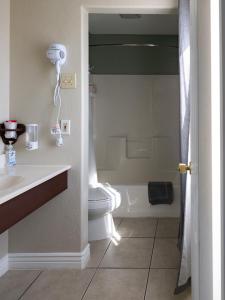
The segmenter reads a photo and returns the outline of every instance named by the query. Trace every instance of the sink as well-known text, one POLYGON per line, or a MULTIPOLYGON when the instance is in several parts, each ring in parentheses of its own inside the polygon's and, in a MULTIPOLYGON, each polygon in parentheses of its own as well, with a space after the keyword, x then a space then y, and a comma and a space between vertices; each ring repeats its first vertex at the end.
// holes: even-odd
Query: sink
POLYGON ((0 176, 0 191, 3 190, 8 189, 20 183, 24 180, 24 177, 20 176, 0 176))

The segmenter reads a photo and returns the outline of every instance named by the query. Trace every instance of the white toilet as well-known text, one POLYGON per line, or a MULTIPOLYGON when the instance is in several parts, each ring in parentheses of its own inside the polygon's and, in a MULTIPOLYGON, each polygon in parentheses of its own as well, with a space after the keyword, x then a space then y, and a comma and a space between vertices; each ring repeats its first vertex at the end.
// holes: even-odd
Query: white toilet
POLYGON ((121 198, 120 194, 113 188, 107 185, 100 184, 96 187, 89 187, 88 211, 88 215, 89 221, 88 220, 89 234, 89 241, 98 240, 109 238, 113 237, 115 233, 115 229, 113 220, 112 215, 112 211, 119 207, 121 202, 121 198))

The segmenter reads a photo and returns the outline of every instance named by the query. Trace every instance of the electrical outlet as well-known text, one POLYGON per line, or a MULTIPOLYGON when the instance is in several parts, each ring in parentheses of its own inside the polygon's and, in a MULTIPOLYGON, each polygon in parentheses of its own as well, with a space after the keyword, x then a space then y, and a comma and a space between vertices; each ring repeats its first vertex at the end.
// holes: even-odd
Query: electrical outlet
POLYGON ((75 89, 76 87, 76 73, 62 73, 60 76, 60 87, 63 89, 75 89))
POLYGON ((60 122, 61 134, 66 135, 70 135, 70 120, 61 120, 60 122))
POLYGON ((51 127, 51 135, 56 135, 60 134, 60 130, 61 130, 57 124, 51 127))

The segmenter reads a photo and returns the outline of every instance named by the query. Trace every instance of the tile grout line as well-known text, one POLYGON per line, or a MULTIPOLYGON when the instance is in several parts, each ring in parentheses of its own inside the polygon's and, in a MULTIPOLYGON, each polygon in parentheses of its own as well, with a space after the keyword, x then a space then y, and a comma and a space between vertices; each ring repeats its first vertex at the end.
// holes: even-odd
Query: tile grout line
POLYGON ((96 274, 99 269, 99 267, 105 255, 105 254, 109 247, 111 243, 111 241, 110 241, 102 257, 102 258, 98 264, 96 268, 88 268, 91 269, 95 269, 95 271, 91 279, 84 292, 81 298, 81 300, 83 300, 90 286, 93 281, 94 278, 96 274))
MULTIPOLYGON (((102 258, 97 266, 97 269, 100 269, 100 266, 104 258, 106 253, 108 250, 110 246, 112 241, 110 239, 110 241, 105 251, 104 252, 103 256, 102 257, 102 258)), ((121 220, 118 225, 117 227, 118 227, 117 229, 116 227, 116 232, 118 229, 123 220, 123 218, 121 218, 121 220)))
POLYGON ((110 241, 105 251, 104 252, 104 253, 98 265, 97 264, 97 269, 99 269, 102 262, 104 258, 106 253, 108 250, 110 246, 112 241, 110 239, 110 241))
POLYGON ((22 299, 22 298, 31 287, 41 275, 43 272, 43 270, 40 270, 40 272, 28 286, 24 291, 19 297, 18 300, 22 299))
POLYGON ((159 217, 157 220, 155 232, 154 236, 153 245, 151 256, 150 261, 148 272, 146 283, 145 291, 144 296, 144 300, 146 300, 146 297, 148 285, 150 274, 151 266, 153 255, 155 244, 156 236, 158 227, 159 219, 159 217))
MULTIPOLYGON (((149 270, 149 269, 149 267, 139 267, 141 268, 135 267, 89 267, 86 269, 93 270, 98 269, 102 270, 107 269, 124 270, 122 269, 131 270, 149 270)), ((155 270, 176 270, 179 268, 175 267, 158 267, 160 268, 152 267, 154 268, 150 268, 150 269, 155 270)))
POLYGON ((118 227, 119 229, 119 227, 124 219, 125 218, 121 218, 120 222, 119 222, 118 227))
POLYGON ((165 240, 170 239, 177 240, 177 237, 161 237, 155 236, 157 237, 151 236, 146 237, 148 236, 138 236, 126 237, 124 236, 121 238, 126 239, 140 239, 138 238, 143 239, 163 239, 165 240))
MULTIPOLYGON (((108 269, 123 270, 123 269, 128 270, 149 270, 149 267, 139 267, 141 268, 137 267, 100 267, 102 266, 98 267, 98 269, 103 270, 108 269)), ((93 267, 91 268, 87 268, 90 269, 96 269, 93 267)))
MULTIPOLYGON (((91 279, 84 292, 81 298, 81 300, 83 300, 91 284, 92 283, 95 276, 97 272, 100 268, 100 265, 109 247, 111 243, 111 239, 110 241, 102 257, 102 258, 95 269, 95 272, 94 273, 91 279)), ((120 223, 118 224, 118 228, 122 222, 123 219, 121 219, 120 223)), ((95 268, 88 268, 90 269, 94 269, 95 268)))
POLYGON ((94 273, 91 279, 84 292, 81 298, 81 300, 83 300, 86 294, 86 293, 90 286, 98 270, 98 268, 96 268, 94 273))

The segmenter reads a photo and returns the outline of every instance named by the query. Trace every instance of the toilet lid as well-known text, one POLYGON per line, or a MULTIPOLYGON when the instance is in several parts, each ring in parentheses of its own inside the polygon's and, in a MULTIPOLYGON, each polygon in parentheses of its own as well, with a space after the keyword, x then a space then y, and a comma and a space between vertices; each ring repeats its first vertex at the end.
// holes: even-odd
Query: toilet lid
POLYGON ((110 200, 110 197, 109 196, 102 188, 98 187, 96 188, 89 188, 89 201, 99 201, 110 200))

